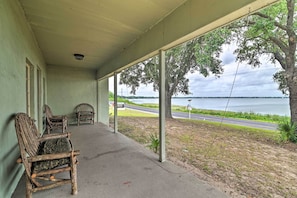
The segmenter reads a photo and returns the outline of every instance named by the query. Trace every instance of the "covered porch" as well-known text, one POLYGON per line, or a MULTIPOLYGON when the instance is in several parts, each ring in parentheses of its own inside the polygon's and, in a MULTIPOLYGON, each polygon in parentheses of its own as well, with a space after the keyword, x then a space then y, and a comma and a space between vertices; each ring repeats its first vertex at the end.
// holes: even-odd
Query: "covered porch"
MULTIPOLYGON (((14 115, 19 112, 24 112, 34 119, 39 131, 43 134, 45 127, 43 105, 48 104, 55 115, 67 115, 70 124, 76 124, 74 109, 79 103, 87 103, 93 106, 95 110, 95 122, 104 124, 92 126, 69 127, 73 134, 74 145, 81 149, 79 172, 79 197, 92 197, 89 192, 107 194, 118 193, 117 189, 121 189, 121 193, 134 193, 130 197, 143 193, 143 189, 147 189, 147 197, 152 197, 162 189, 165 197, 167 192, 179 195, 176 189, 185 193, 200 192, 200 187, 210 195, 214 189, 203 185, 193 185, 201 182, 168 162, 161 164, 156 161, 165 161, 164 97, 165 65, 165 51, 177 45, 222 26, 272 4, 279 0, 231 0, 227 1, 215 0, 206 1, 200 0, 127 0, 110 1, 46 0, 42 1, 28 0, 0 0, 0 89, 1 93, 0 132, 0 197, 9 198, 18 186, 16 193, 23 192, 18 190, 25 187, 17 184, 24 173, 24 168, 15 162, 20 155, 14 125, 14 115), (119 134, 112 134, 104 125, 109 125, 109 93, 108 78, 116 75, 126 68, 155 55, 160 55, 161 86, 160 91, 160 121, 161 153, 158 158, 119 134), (127 187, 134 191, 125 191, 127 187)), ((64 187, 57 190, 52 190, 44 193, 50 196, 51 192, 55 192, 54 198, 64 194, 64 187)), ((117 91, 115 86, 115 96, 117 91)))
MULTIPOLYGON (((125 198, 139 197, 146 198, 156 197, 172 198, 176 197, 195 198, 223 198, 228 197, 224 193, 194 176, 191 170, 187 170, 177 166, 169 161, 162 163, 158 162, 158 156, 138 143, 126 137, 120 133, 115 133, 105 125, 101 123, 97 123, 94 125, 71 126, 68 131, 72 132, 71 139, 76 149, 80 149, 81 153, 79 157, 78 172, 78 194, 75 196, 71 195, 71 188, 70 184, 49 190, 33 193, 33 197, 41 197, 45 198, 56 197, 66 197, 89 198, 97 197, 114 198, 120 197, 125 198)), ((25 178, 22 177, 12 197, 13 198, 24 197, 25 191, 25 178)))

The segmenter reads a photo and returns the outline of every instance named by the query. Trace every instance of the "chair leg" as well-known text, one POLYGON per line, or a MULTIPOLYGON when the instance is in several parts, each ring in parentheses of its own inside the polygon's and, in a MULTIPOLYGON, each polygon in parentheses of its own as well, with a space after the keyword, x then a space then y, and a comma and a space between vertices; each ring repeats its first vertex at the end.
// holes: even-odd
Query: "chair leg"
POLYGON ((32 198, 32 189, 33 191, 32 182, 31 184, 30 180, 26 174, 26 198, 32 198))
POLYGON ((67 129, 67 123, 63 122, 62 125, 62 133, 64 133, 67 129))
POLYGON ((71 160, 71 168, 70 172, 71 178, 72 194, 75 195, 78 193, 77 180, 77 159, 75 155, 71 160))
POLYGON ((46 126, 47 133, 50 134, 50 131, 48 126, 46 126))

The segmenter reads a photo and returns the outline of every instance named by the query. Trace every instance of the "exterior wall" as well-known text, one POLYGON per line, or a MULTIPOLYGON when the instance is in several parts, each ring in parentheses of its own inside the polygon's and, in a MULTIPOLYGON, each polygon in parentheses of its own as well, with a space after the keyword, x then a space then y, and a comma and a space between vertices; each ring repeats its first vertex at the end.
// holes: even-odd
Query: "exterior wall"
POLYGON ((98 111, 97 109, 98 122, 100 122, 104 124, 109 125, 109 93, 108 78, 106 78, 102 80, 98 80, 98 111))
POLYGON ((23 172, 22 165, 16 164, 16 160, 19 155, 19 150, 14 125, 14 114, 18 112, 26 112, 26 62, 29 62, 32 66, 32 79, 31 114, 33 118, 37 120, 36 124, 42 127, 42 119, 41 117, 42 111, 39 107, 43 105, 41 102, 38 106, 37 98, 42 102, 46 98, 42 98, 45 94, 43 89, 44 85, 40 85, 41 89, 37 91, 37 68, 39 68, 40 79, 45 79, 45 66, 43 58, 33 34, 27 22, 23 12, 17 0, 0 0, 0 86, 0 107, 0 180, 0 198, 10 198, 23 172), (39 98, 37 95, 39 92, 39 98))
POLYGON ((73 124, 76 123, 75 118, 74 109, 78 104, 83 103, 88 103, 92 105, 96 112, 97 106, 97 87, 96 72, 95 70, 83 69, 78 68, 76 69, 63 67, 63 68, 56 66, 49 66, 47 70, 47 80, 48 88, 47 86, 48 100, 48 104, 51 108, 54 115, 67 115, 69 120, 69 124, 73 124))

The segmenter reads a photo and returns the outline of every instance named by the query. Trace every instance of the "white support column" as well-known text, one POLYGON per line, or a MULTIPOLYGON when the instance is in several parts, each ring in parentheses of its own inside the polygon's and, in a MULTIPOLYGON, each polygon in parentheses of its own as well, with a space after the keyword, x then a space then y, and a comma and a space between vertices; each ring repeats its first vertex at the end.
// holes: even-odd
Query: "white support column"
POLYGON ((117 73, 114 73, 114 133, 117 133, 118 131, 118 119, 117 104, 117 73))
POLYGON ((160 81, 159 92, 159 138, 160 142, 159 153, 159 161, 162 162, 166 161, 165 144, 165 51, 160 50, 159 53, 159 77, 160 81))

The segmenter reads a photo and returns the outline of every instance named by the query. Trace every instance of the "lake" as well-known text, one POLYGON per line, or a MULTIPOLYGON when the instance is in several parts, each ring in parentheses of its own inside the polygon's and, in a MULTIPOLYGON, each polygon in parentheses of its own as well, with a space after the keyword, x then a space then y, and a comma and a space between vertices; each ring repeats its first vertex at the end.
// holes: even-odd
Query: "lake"
MULTIPOLYGON (((289 102, 289 98, 230 98, 228 106, 226 111, 243 112, 250 112, 262 114, 266 114, 286 116, 290 116, 289 102)), ((228 102, 228 98, 191 98, 190 105, 194 108, 200 109, 221 110, 225 110, 228 102)), ((132 102, 138 104, 149 103, 153 103, 158 104, 158 98, 142 98, 140 99, 128 99, 132 102)), ((176 105, 187 106, 189 103, 189 98, 172 98, 172 105, 176 105)))

